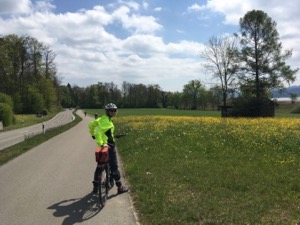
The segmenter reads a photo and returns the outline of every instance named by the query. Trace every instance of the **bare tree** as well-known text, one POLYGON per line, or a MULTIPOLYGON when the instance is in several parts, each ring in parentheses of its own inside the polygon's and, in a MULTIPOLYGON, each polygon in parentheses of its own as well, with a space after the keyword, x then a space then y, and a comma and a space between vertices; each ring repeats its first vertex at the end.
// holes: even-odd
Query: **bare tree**
POLYGON ((204 61, 204 66, 207 71, 220 80, 220 84, 222 92, 222 99, 225 112, 227 115, 227 99, 230 88, 234 83, 238 66, 238 58, 236 57, 237 47, 237 42, 235 37, 228 36, 224 36, 218 37, 212 36, 202 52, 201 51, 200 56, 204 61))
POLYGON ((43 52, 45 71, 45 75, 46 79, 53 79, 56 73, 56 66, 54 62, 55 58, 56 58, 57 54, 51 50, 49 46, 45 45, 47 46, 44 46, 43 52))

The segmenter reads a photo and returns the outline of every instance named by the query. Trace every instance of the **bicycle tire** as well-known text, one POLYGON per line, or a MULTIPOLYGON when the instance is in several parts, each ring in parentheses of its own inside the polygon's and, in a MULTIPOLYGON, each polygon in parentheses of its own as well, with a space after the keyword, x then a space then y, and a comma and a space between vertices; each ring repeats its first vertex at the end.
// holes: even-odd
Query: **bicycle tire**
POLYGON ((104 207, 107 200, 108 195, 107 182, 107 177, 106 170, 107 169, 103 168, 100 173, 98 183, 99 181, 98 190, 99 202, 102 207, 104 207))

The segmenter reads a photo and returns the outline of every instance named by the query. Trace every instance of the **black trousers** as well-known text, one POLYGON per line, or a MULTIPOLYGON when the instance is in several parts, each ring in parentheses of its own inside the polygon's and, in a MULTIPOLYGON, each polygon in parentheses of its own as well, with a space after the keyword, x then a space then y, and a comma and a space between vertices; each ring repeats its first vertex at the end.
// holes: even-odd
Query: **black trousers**
MULTIPOLYGON (((115 145, 109 145, 109 162, 111 173, 111 177, 115 180, 116 184, 118 187, 122 186, 122 184, 120 180, 120 173, 118 167, 118 162, 116 149, 115 145)), ((96 181, 98 177, 100 172, 101 172, 101 168, 98 167, 98 163, 94 174, 94 181, 96 181)), ((96 183, 93 184, 96 185, 96 183)))

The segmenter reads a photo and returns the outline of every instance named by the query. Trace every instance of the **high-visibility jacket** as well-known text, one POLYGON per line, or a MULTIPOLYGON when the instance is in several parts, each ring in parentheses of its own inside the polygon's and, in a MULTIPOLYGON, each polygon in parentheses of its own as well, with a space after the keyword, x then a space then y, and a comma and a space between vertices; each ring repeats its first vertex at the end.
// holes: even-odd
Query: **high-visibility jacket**
POLYGON ((112 119, 112 118, 107 115, 104 115, 99 118, 90 122, 88 128, 89 126, 89 131, 91 135, 95 137, 97 145, 100 146, 101 146, 104 144, 114 144, 114 125, 112 119))

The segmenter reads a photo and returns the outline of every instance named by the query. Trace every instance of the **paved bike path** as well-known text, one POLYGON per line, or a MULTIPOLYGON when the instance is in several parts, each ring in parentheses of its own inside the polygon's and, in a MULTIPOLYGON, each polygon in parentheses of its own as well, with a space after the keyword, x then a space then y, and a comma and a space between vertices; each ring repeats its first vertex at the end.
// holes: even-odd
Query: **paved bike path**
POLYGON ((91 224, 112 225, 120 224, 123 225, 133 225, 137 224, 135 215, 128 192, 117 196, 117 192, 116 187, 110 191, 109 199, 105 207, 101 210, 97 205, 97 197, 91 194, 92 186, 92 179, 95 167, 94 151, 96 147, 95 141, 91 139, 87 129, 87 124, 91 121, 92 117, 84 117, 80 110, 79 115, 83 117, 83 121, 71 129, 53 138, 0 167, 0 211, 1 225, 41 225, 53 225, 60 224, 65 225, 80 224, 87 225, 91 224))
POLYGON ((51 129, 69 123, 73 121, 73 113, 72 115, 73 110, 68 110, 68 109, 59 113, 53 118, 47 121, 38 124, 9 131, 0 132, 0 150, 4 149, 13 145, 24 141, 26 136, 33 136, 39 134, 43 132, 47 132, 48 129, 51 129))

